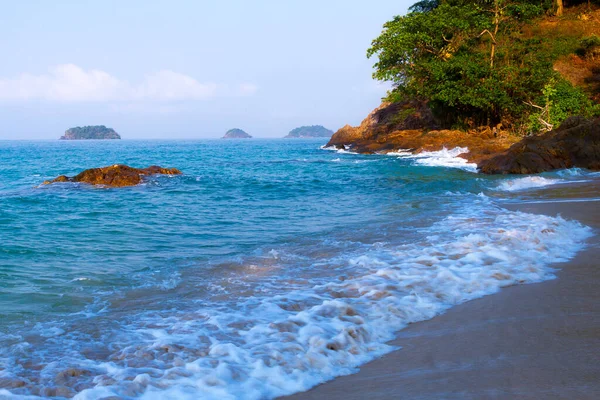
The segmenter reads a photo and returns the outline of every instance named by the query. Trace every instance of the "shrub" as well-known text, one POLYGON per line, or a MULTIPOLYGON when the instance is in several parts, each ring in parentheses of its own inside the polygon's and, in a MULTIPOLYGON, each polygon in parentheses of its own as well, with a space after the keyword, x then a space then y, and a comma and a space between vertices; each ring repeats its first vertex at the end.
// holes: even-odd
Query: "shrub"
POLYGON ((536 111, 529 116, 529 131, 534 132, 545 131, 558 126, 568 117, 574 115, 579 115, 590 118, 591 117, 600 116, 600 105, 593 103, 580 88, 574 86, 569 82, 561 78, 555 77, 543 87, 541 99, 542 103, 536 111))
POLYGON ((594 34, 584 38, 580 41, 579 46, 576 52, 579 56, 586 57, 593 59, 596 57, 600 56, 600 37, 594 34))

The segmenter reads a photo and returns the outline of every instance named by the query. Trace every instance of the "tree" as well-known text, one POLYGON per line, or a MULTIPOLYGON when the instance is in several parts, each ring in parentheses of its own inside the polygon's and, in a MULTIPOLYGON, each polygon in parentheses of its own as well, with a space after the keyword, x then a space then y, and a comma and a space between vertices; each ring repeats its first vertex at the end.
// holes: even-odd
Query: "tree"
POLYGON ((562 16, 563 14, 563 0, 555 0, 556 4, 556 15, 558 16, 562 16))
POLYGON ((560 102, 568 98, 580 103, 576 96, 559 96, 551 108, 544 99, 544 90, 548 91, 548 84, 556 75, 551 65, 557 56, 552 49, 552 39, 523 36, 520 28, 533 18, 541 15, 552 6, 551 1, 545 9, 538 0, 424 0, 413 5, 407 15, 396 17, 384 25, 384 30, 373 42, 367 53, 367 57, 377 57, 373 78, 393 82, 393 88, 386 99, 390 101, 401 101, 419 99, 425 101, 444 125, 494 125, 500 122, 508 124, 530 124, 529 115, 540 110, 531 105, 540 104, 549 111, 539 117, 545 121, 552 116, 552 124, 560 120, 563 114, 556 114, 560 102))

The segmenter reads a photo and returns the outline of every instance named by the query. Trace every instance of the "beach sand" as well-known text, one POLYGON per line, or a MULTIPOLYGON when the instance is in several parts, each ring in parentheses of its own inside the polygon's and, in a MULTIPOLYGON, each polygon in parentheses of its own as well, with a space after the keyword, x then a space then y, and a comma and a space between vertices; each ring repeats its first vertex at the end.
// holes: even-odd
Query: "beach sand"
POLYGON ((413 324, 398 333, 397 338, 390 343, 402 348, 361 367, 357 374, 341 377, 316 387, 309 391, 285 398, 289 400, 322 399, 564 399, 600 399, 600 201, 570 201, 564 198, 585 194, 598 194, 597 188, 588 186, 573 190, 569 196, 558 195, 550 196, 563 202, 517 204, 506 207, 514 210, 551 215, 561 214, 565 219, 575 219, 595 229, 595 236, 589 240, 587 247, 568 263, 555 264, 558 279, 535 284, 508 287, 496 294, 462 304, 431 320, 413 324))

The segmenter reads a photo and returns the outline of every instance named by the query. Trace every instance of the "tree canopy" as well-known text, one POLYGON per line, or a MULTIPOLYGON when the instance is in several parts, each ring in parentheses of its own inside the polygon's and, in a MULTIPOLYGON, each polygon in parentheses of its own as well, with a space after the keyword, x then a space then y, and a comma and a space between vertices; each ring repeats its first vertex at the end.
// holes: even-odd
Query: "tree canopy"
POLYGON ((577 40, 571 38, 560 40, 523 33, 523 28, 545 14, 555 12, 553 0, 423 0, 414 4, 406 15, 396 17, 384 25, 384 30, 373 42, 367 53, 367 57, 376 57, 374 79, 393 82, 393 88, 387 98, 391 101, 418 99, 426 101, 443 123, 450 125, 494 125, 500 123, 532 129, 540 129, 539 124, 532 123, 531 114, 538 114, 539 118, 550 124, 549 117, 540 115, 550 100, 547 93, 552 93, 554 97, 570 96, 566 113, 590 115, 598 111, 589 100, 561 78, 553 71, 552 64, 558 57, 574 51, 577 40))

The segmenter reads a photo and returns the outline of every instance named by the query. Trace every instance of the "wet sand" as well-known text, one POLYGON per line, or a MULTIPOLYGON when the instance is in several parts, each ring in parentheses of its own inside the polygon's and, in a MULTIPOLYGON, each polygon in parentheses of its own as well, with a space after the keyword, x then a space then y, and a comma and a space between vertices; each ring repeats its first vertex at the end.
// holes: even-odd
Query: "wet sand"
POLYGON ((403 348, 361 367, 357 374, 341 377, 316 387, 309 391, 285 398, 289 400, 322 399, 562 399, 600 399, 600 201, 572 201, 562 198, 560 203, 534 203, 506 206, 510 209, 549 215, 561 214, 565 219, 574 219, 594 228, 595 236, 589 240, 587 247, 568 263, 556 264, 558 279, 536 284, 509 287, 496 294, 462 304, 431 320, 413 324, 402 330, 392 344, 403 348))

